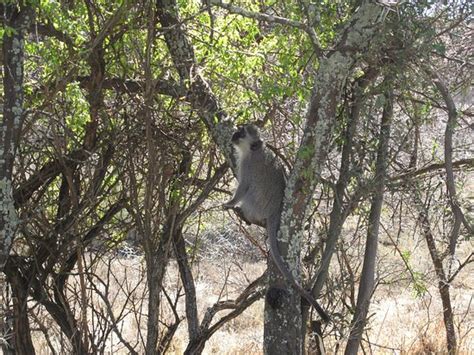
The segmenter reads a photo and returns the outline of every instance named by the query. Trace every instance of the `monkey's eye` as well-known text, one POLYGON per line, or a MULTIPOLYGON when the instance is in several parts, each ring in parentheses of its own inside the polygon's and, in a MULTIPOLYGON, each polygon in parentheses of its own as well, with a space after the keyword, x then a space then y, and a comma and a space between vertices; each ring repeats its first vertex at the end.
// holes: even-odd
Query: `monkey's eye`
POLYGON ((246 134, 246 131, 244 126, 239 126, 239 128, 238 133, 241 138, 244 138, 246 134))

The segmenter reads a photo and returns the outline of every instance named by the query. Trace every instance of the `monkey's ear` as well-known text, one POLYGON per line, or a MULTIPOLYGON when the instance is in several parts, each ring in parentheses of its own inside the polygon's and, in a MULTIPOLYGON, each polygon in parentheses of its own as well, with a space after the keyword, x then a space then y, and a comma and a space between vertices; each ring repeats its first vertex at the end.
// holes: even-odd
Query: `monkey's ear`
POLYGON ((263 144, 264 143, 260 140, 259 140, 255 141, 255 142, 251 144, 250 149, 253 151, 255 151, 261 148, 263 144))

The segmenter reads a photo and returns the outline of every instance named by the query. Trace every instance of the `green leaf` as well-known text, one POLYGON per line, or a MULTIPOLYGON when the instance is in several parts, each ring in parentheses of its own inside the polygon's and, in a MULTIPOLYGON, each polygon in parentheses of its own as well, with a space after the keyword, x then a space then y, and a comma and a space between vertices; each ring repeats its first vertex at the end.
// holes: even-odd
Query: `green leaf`
POLYGON ((444 43, 434 43, 432 46, 433 50, 437 53, 443 56, 445 55, 446 51, 446 45, 445 47, 444 43))

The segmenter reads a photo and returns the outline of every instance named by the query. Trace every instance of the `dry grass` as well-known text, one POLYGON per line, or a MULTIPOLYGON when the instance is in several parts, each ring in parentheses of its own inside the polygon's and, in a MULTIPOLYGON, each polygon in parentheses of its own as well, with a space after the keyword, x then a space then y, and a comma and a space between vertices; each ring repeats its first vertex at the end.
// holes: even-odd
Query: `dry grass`
MULTIPOLYGON (((422 354, 433 353, 444 353, 446 349, 445 332, 442 315, 442 308, 436 285, 436 279, 428 279, 427 290, 423 296, 415 296, 412 288, 409 284, 403 283, 380 286, 374 296, 371 308, 371 319, 366 338, 370 343, 370 347, 376 354, 393 353, 422 354)), ((263 300, 255 304, 239 317, 217 332, 211 339, 205 349, 204 354, 262 354, 263 320, 263 300)), ((456 321, 459 349, 460 354, 474 353, 474 312, 469 312, 474 295, 472 291, 474 283, 474 267, 471 265, 461 272, 452 286, 451 293, 452 302, 456 316, 456 321)), ((222 286, 222 267, 209 262, 206 266, 201 266, 202 276, 198 284, 199 289, 206 290, 207 301, 201 302, 201 312, 216 299, 222 286)), ((246 264, 243 268, 250 279, 257 277, 264 269, 263 263, 259 264, 246 264)), ((336 342, 330 338, 325 340, 328 352, 336 348, 336 342)), ((470 246, 468 242, 459 253, 461 257, 469 251, 470 246)), ((427 268, 419 271, 428 272, 430 264, 424 260, 418 265, 427 268)), ((174 354, 181 354, 186 341, 182 341, 182 347, 176 347, 174 354)), ((235 282, 236 288, 242 281, 245 285, 244 277, 235 282)), ((339 349, 344 349, 344 339, 339 345, 339 349)), ((184 325, 179 335, 184 337, 184 325)), ((367 350, 369 346, 366 340, 364 346, 367 350)), ((229 293, 230 298, 235 295, 229 293)))
MULTIPOLYGON (((410 285, 405 282, 379 286, 371 304, 371 317, 368 330, 365 335, 364 348, 378 354, 405 353, 410 354, 445 353, 446 345, 441 306, 434 278, 428 280, 427 291, 423 296, 416 297, 410 285)), ((200 315, 219 299, 233 298, 252 280, 259 276, 264 270, 265 266, 263 262, 245 262, 237 263, 233 257, 226 260, 204 260, 196 264, 195 273, 200 315)), ((205 347, 204 354, 261 354, 263 333, 263 300, 253 305, 240 316, 227 324, 214 334, 205 347)), ((111 283, 111 297, 114 314, 119 314, 126 299, 125 289, 132 289, 138 285, 133 295, 133 308, 129 301, 127 308, 146 314, 146 298, 145 283, 143 277, 144 261, 140 258, 115 259, 112 264, 116 280, 111 283)), ((474 312, 469 311, 473 300, 474 271, 472 264, 462 271, 452 286, 452 302, 454 306, 460 354, 474 353, 474 312)), ((138 340, 140 332, 145 338, 146 330, 146 318, 137 319, 131 312, 117 325, 126 339, 135 345, 136 351, 143 352, 143 343, 138 340)), ((68 353, 68 349, 61 345, 60 333, 42 310, 39 316, 50 331, 51 341, 60 354, 68 353)), ((169 352, 171 354, 182 354, 187 344, 186 325, 184 320, 179 327, 169 352)), ((179 284, 179 279, 176 265, 172 263, 168 269, 166 285, 172 296, 179 284)), ((116 335, 112 334, 105 351, 116 354, 128 354, 127 350, 121 345, 116 335)), ((39 354, 51 354, 40 331, 34 331, 34 340, 39 354)), ((335 349, 344 349, 344 337, 336 342, 334 337, 327 337, 325 341, 328 352, 333 353, 335 349)), ((100 277, 105 278, 108 270, 103 266, 98 267, 96 271, 100 277)), ((92 296, 97 307, 103 307, 103 302, 96 296, 92 296)), ((184 306, 182 298, 177 308, 180 313, 184 315, 184 306)), ((171 319, 170 309, 163 309, 163 317, 171 319)), ((460 252, 461 256, 469 251, 470 246, 468 242, 460 252)), ((428 268, 430 263, 422 261, 418 266, 428 268)), ((94 317, 90 314, 90 320, 94 317)))

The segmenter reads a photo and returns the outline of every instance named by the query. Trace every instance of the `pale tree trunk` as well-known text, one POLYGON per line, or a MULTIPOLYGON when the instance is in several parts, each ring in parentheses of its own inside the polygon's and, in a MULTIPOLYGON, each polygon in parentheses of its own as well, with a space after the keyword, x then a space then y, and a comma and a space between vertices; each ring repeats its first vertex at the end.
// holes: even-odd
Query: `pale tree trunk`
MULTIPOLYGON (((312 285, 311 294, 317 299, 320 295, 328 275, 330 263, 342 230, 342 227, 347 217, 356 204, 351 202, 355 200, 354 196, 350 197, 345 201, 346 190, 353 173, 351 173, 351 161, 350 157, 353 150, 353 139, 358 126, 361 111, 367 97, 366 90, 370 83, 372 83, 380 71, 378 68, 368 68, 363 76, 357 79, 352 86, 352 92, 351 103, 348 114, 348 122, 344 134, 344 141, 342 149, 338 180, 335 187, 333 203, 325 245, 318 270, 310 285, 312 285)), ((310 314, 308 307, 303 307, 303 331, 306 332, 306 325, 310 314)), ((320 341, 319 337, 313 339, 320 341)), ((319 333, 321 333, 321 327, 319 327, 319 333)))
MULTIPOLYGON (((371 39, 379 28, 378 20, 383 8, 371 2, 363 2, 340 36, 341 40, 327 57, 321 59, 306 119, 306 125, 293 170, 289 178, 284 201, 279 238, 279 246, 281 253, 293 275, 299 275, 301 243, 303 232, 303 224, 307 215, 307 209, 327 155, 336 118, 336 111, 342 88, 358 59, 363 56, 371 39)), ((264 353, 269 354, 301 354, 303 350, 302 318, 300 304, 301 300, 296 290, 285 286, 275 266, 271 263, 269 286, 265 307, 264 353)))
POLYGON ((444 269, 442 258, 439 254, 429 221, 428 210, 421 200, 417 191, 415 191, 415 203, 419 212, 419 220, 428 248, 430 255, 438 280, 438 289, 443 307, 443 318, 446 332, 447 344, 447 349, 449 354, 455 354, 457 349, 457 341, 454 323, 454 317, 449 290, 450 284, 449 278, 458 240, 462 225, 463 224, 470 233, 474 233, 472 227, 465 218, 457 200, 454 175, 452 154, 453 148, 452 138, 457 121, 457 110, 453 99, 444 81, 436 72, 429 68, 425 68, 425 70, 431 78, 446 104, 446 108, 448 115, 448 120, 446 125, 444 141, 444 151, 447 193, 453 216, 453 225, 448 240, 448 249, 450 257, 447 270, 444 269))
MULTIPOLYGON (((12 176, 13 164, 21 126, 24 119, 23 96, 24 34, 32 21, 33 11, 28 7, 18 9, 16 5, 0 5, 0 11, 2 15, 2 26, 7 29, 4 33, 3 40, 3 86, 4 90, 2 130, 0 136, 0 272, 0 291, 1 303, 0 325, 1 337, 5 337, 11 330, 11 325, 4 322, 8 306, 6 302, 6 280, 3 271, 13 242, 15 230, 18 222, 12 191, 12 176)), ((29 329, 18 329, 14 327, 14 346, 16 353, 21 354, 35 353, 29 337, 29 329)), ((20 317, 19 311, 26 313, 26 298, 15 301, 13 318, 20 317)), ((6 342, 2 341, 4 355, 12 351, 6 342)), ((28 322, 20 322, 29 328, 28 322)))
POLYGON ((446 177, 446 185, 450 204, 454 219, 449 241, 449 253, 453 259, 462 224, 472 235, 474 232, 473 226, 466 220, 457 200, 456 186, 455 182, 453 164, 453 159, 452 155, 453 151, 453 138, 454 130, 457 124, 457 109, 451 94, 444 80, 437 73, 430 69, 426 69, 436 87, 437 88, 446 104, 446 108, 448 115, 448 120, 446 126, 444 140, 444 153, 446 177))
POLYGON ((361 110, 366 99, 365 91, 370 83, 373 81, 379 72, 379 69, 369 68, 365 74, 354 83, 353 93, 354 97, 350 109, 348 125, 344 135, 344 142, 341 157, 341 164, 339 170, 339 177, 335 187, 335 194, 331 214, 325 247, 314 285, 312 289, 312 294, 316 297, 318 297, 326 280, 331 259, 336 247, 343 224, 348 214, 348 207, 344 209, 344 197, 347 186, 351 177, 350 168, 350 157, 353 147, 353 138, 358 125, 361 110))
POLYGON ((428 210, 423 204, 420 197, 418 196, 419 192, 415 191, 415 203, 419 212, 419 221, 421 225, 423 234, 425 238, 433 265, 438 279, 438 290, 442 302, 443 310, 443 317, 446 333, 448 354, 456 354, 457 345, 456 334, 454 324, 454 316, 450 296, 450 291, 449 289, 450 285, 443 267, 443 263, 436 246, 435 239, 432 233, 428 216, 428 210))
MULTIPOLYGON (((371 297, 374 290, 375 282, 375 272, 379 230, 384 191, 386 177, 387 175, 389 143, 391 119, 393 114, 393 95, 390 90, 385 96, 385 102, 382 116, 377 154, 376 167, 374 182, 375 186, 369 216, 367 236, 363 265, 360 280, 356 307, 351 324, 350 336, 345 351, 346 355, 353 354, 357 354, 359 347, 367 316, 371 297)), ((385 84, 390 85, 390 81, 386 79, 385 84)))
POLYGON ((178 6, 176 0, 157 0, 157 6, 158 18, 163 30, 166 43, 172 59, 182 82, 189 82, 190 84, 187 93, 187 99, 200 116, 202 121, 208 129, 215 143, 216 143, 228 162, 234 167, 235 163, 232 152, 231 139, 233 132, 233 127, 232 123, 226 120, 227 114, 221 107, 218 101, 207 82, 204 79, 199 70, 199 66, 196 60, 193 47, 188 37, 183 23, 179 17, 178 6))

